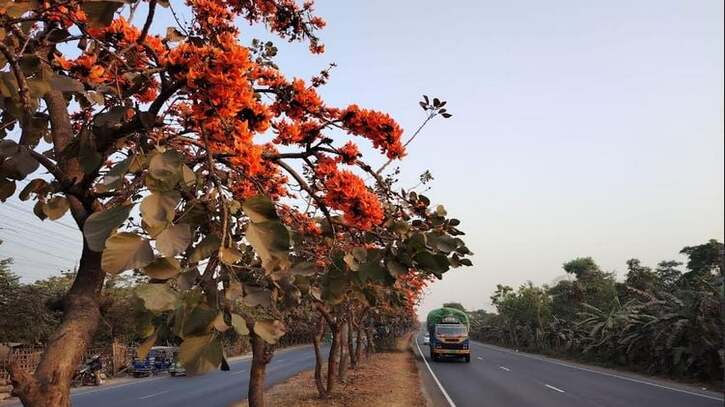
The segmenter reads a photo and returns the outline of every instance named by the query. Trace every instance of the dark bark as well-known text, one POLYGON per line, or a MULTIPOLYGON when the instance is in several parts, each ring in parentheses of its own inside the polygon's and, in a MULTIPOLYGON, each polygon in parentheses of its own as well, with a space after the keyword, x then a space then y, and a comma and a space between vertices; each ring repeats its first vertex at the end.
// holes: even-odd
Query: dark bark
POLYGON ((271 361, 273 354, 271 348, 262 338, 255 334, 250 329, 250 338, 252 350, 252 361, 248 391, 248 405, 251 407, 264 407, 264 389, 266 370, 267 364, 271 361))
POLYGON ((335 324, 335 326, 331 326, 331 334, 332 338, 331 345, 328 357, 327 386, 327 390, 328 394, 332 394, 332 393, 336 387, 337 381, 337 376, 338 359, 340 344, 340 340, 339 340, 341 328, 335 324))
POLYGON ((356 354, 354 346, 354 342, 353 333, 356 332, 354 328, 354 324, 352 323, 352 319, 350 319, 347 324, 348 326, 348 330, 347 339, 348 355, 350 362, 350 366, 353 370, 357 368, 357 363, 356 354))
POLYGON ((322 364, 323 362, 320 347, 322 338, 324 334, 325 328, 325 324, 323 319, 321 319, 318 325, 318 329, 313 338, 313 342, 315 354, 315 369, 314 373, 315 377, 315 381, 319 396, 323 399, 327 398, 327 390, 323 381, 322 376, 322 364))
POLYGON ((72 378, 85 352, 92 340, 100 321, 100 314, 98 299, 105 275, 101 269, 101 253, 93 252, 84 244, 79 270, 74 282, 64 300, 64 311, 63 322, 50 338, 38 366, 32 375, 11 364, 11 380, 16 392, 25 407, 65 407, 70 406, 70 389, 72 378))
POLYGON ((339 346, 340 347, 339 354, 340 359, 339 363, 338 374, 338 381, 341 383, 345 383, 347 378, 347 374, 349 353, 347 348, 348 344, 349 332, 348 325, 348 321, 341 321, 339 346))
POLYGON ((361 326, 357 326, 356 338, 356 342, 355 357, 356 365, 360 363, 362 354, 363 340, 363 338, 364 332, 361 326))

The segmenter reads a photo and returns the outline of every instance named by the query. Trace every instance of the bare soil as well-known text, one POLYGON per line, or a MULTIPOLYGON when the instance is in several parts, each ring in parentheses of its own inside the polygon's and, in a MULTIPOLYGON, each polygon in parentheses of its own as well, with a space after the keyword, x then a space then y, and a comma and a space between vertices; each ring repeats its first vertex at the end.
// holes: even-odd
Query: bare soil
MULTIPOLYGON (((420 389, 418 372, 412 352, 406 349, 405 351, 373 354, 367 359, 363 358, 361 365, 355 370, 349 369, 347 383, 339 385, 335 392, 326 400, 319 399, 314 380, 313 370, 303 372, 269 389, 265 395, 265 403, 267 407, 403 407, 427 406, 420 389)), ((247 407, 247 402, 242 402, 234 407, 247 407)))

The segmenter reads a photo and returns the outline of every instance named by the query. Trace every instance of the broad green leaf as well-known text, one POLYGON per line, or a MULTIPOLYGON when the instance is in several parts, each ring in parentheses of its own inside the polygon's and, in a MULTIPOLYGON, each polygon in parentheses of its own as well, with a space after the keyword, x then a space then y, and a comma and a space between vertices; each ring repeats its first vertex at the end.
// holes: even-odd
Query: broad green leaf
POLYGON ((231 247, 223 247, 219 249, 219 258, 222 263, 229 265, 233 265, 239 262, 243 258, 242 253, 238 249, 231 247))
POLYGON ((143 272, 151 278, 159 280, 167 280, 176 277, 180 272, 180 264, 178 260, 173 257, 162 257, 155 260, 147 266, 143 268, 143 272))
POLYGON ((191 226, 188 224, 176 224, 167 228, 156 237, 156 247, 163 256, 172 257, 182 253, 186 250, 191 242, 192 237, 191 226))
POLYGON ((173 310, 175 309, 177 300, 177 293, 165 283, 153 283, 151 284, 145 284, 136 288, 136 295, 143 300, 145 308, 153 312, 161 312, 173 310))
POLYGON ((82 83, 75 79, 62 75, 53 75, 50 79, 50 83, 53 89, 64 93, 77 92, 82 92, 84 89, 82 83))
POLYGON ((252 307, 258 306, 268 307, 271 305, 272 297, 272 291, 268 289, 260 287, 245 285, 244 288, 245 293, 242 299, 245 305, 252 307))
POLYGON ((408 272, 408 268, 395 260, 391 260, 386 261, 386 265, 389 272, 393 277, 399 277, 407 273, 408 272))
POLYGON ((273 201, 266 197, 259 195, 246 200, 241 204, 244 212, 250 219, 254 223, 258 223, 275 220, 279 220, 273 201))
POLYGON ((275 320, 259 320, 255 322, 253 328, 255 334, 262 338, 266 342, 270 344, 276 344, 279 339, 285 334, 286 330, 284 325, 281 321, 275 320))
POLYGON ((289 257, 290 243, 289 232, 283 224, 277 221, 269 221, 258 223, 250 223, 248 227, 246 237, 259 256, 266 271, 270 273, 278 269, 288 267, 289 263, 289 257))
POLYGON ((156 154, 150 159, 149 166, 149 175, 161 185, 157 185, 165 189, 171 189, 182 179, 182 171, 183 157, 177 152, 173 150, 166 150, 165 152, 156 154))
POLYGON ((19 198, 20 200, 25 201, 29 199, 31 193, 39 194, 47 188, 48 182, 40 178, 36 178, 26 185, 20 193, 19 198))
POLYGON ((13 195, 16 189, 16 185, 15 181, 9 180, 4 179, 0 178, 0 201, 5 202, 7 198, 13 195))
POLYGON ((102 256, 102 267, 103 271, 111 274, 117 274, 126 270, 144 267, 153 261, 154 258, 153 251, 148 241, 135 233, 123 232, 111 236, 106 241, 102 256))
POLYGON ((219 311, 204 303, 200 303, 192 307, 187 307, 183 315, 182 324, 178 333, 182 337, 206 334, 211 330, 214 321, 219 311))
POLYGON ((97 252, 103 251, 106 241, 113 231, 120 226, 127 219, 134 204, 130 205, 120 205, 98 212, 96 212, 89 216, 84 225, 83 230, 84 236, 90 249, 97 252))
POLYGON ((243 317, 237 314, 233 313, 231 315, 231 320, 232 326, 236 332, 240 335, 249 335, 249 331, 245 321, 243 317))
POLYGON ((195 185, 197 182, 196 174, 194 172, 190 167, 185 164, 183 165, 182 166, 182 182, 185 187, 189 188, 195 185))
POLYGON ((211 334, 200 336, 191 336, 185 337, 180 347, 179 354, 179 358, 182 364, 190 374, 202 374, 212 370, 218 368, 222 361, 223 357, 223 347, 220 339, 217 335, 211 334))
POLYGON ((51 220, 55 220, 59 219, 68 211, 69 207, 68 201, 65 197, 61 196, 55 196, 46 202, 43 207, 43 211, 47 217, 51 220))
MULTIPOLYGON (((2 163, 2 170, 6 177, 17 180, 22 180, 39 168, 39 162, 33 157, 27 149, 23 147, 24 148, 19 148, 19 151, 5 159, 2 163)), ((3 140, 4 142, 9 140, 3 140)))
POLYGON ((291 269, 291 273, 298 276, 311 276, 318 272, 319 268, 313 263, 309 262, 301 262, 294 265, 291 269))
POLYGON ((95 137, 89 130, 81 132, 80 140, 79 155, 78 157, 81 167, 86 174, 90 174, 101 166, 103 158, 97 150, 95 139, 95 137))
POLYGON ((225 298, 229 301, 233 301, 242 296, 243 292, 242 285, 237 281, 231 281, 225 290, 225 298))
POLYGON ((231 327, 225 322, 224 318, 224 314, 220 311, 212 323, 214 328, 214 329, 220 332, 224 332, 226 331, 231 327))
POLYGON ((154 192, 143 199, 140 206, 141 214, 144 222, 156 231, 161 231, 167 227, 173 220, 175 215, 175 209, 181 198, 179 194, 175 192, 164 193, 154 192))
POLYGON ((214 253, 218 251, 221 242, 216 235, 208 235, 192 250, 189 261, 193 263, 197 263, 202 260, 207 258, 214 253))
POLYGON ((111 24, 113 20, 116 10, 117 10, 124 5, 124 1, 120 0, 115 1, 103 0, 98 0, 94 1, 85 1, 80 3, 81 8, 85 13, 87 18, 86 21, 89 27, 105 27, 111 24))
POLYGON ((436 277, 441 278, 443 273, 447 271, 450 265, 449 261, 445 255, 437 254, 439 255, 434 255, 426 251, 418 252, 414 257, 414 261, 418 264, 418 268, 425 270, 435 275, 436 277))

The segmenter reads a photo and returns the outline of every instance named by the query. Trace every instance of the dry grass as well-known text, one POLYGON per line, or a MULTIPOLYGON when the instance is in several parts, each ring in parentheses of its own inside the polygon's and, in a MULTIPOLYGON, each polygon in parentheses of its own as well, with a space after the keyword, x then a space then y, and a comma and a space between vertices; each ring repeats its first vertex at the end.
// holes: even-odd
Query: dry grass
MULTIPOLYGON (((355 370, 349 370, 347 383, 339 385, 333 395, 325 400, 319 400, 315 385, 313 371, 305 371, 266 391, 266 407, 404 407, 425 406, 426 402, 420 390, 418 374, 413 356, 409 350, 399 352, 373 354, 367 359, 363 359, 362 365, 355 370)), ((247 402, 238 405, 246 407, 247 402)))

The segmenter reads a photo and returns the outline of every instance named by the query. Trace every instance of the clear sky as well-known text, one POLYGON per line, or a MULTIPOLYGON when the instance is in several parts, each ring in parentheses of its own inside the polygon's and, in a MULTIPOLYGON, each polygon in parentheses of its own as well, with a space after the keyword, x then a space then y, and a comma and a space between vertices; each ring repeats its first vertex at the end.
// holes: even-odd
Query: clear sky
MULTIPOLYGON (((424 117, 417 103, 423 93, 446 99, 454 118, 435 121, 411 144, 402 177, 403 185, 415 185, 418 175, 429 168, 435 178, 428 196, 461 220, 473 256, 474 268, 453 270, 431 288, 421 308, 422 313, 447 301, 458 301, 470 308, 490 307, 489 297, 497 284, 548 283, 563 274, 561 263, 578 256, 593 256, 604 269, 622 272, 626 259, 637 257, 650 266, 663 259, 677 259, 680 248, 715 238, 723 240, 723 90, 723 0, 673 1, 462 1, 445 3, 431 0, 363 1, 317 0, 318 13, 329 21, 321 35, 328 48, 323 56, 309 56, 304 45, 279 42, 279 64, 289 76, 309 77, 333 61, 339 65, 322 94, 333 105, 359 104, 390 112, 411 133, 424 117)), ((63 226, 37 222, 11 207, 0 205, 0 228, 14 225, 36 231, 19 237, 52 242, 43 249, 56 257, 27 249, 36 242, 18 240, 11 230, 0 230, 0 238, 10 241, 0 247, 0 256, 15 255, 19 271, 27 281, 43 277, 77 258, 79 237, 63 226)), ((261 37, 261 31, 244 26, 244 33, 261 37)), ((160 21, 155 29, 162 31, 169 21, 160 21)))

